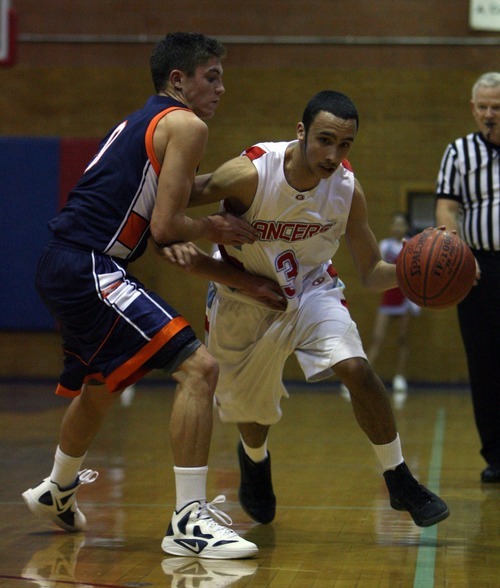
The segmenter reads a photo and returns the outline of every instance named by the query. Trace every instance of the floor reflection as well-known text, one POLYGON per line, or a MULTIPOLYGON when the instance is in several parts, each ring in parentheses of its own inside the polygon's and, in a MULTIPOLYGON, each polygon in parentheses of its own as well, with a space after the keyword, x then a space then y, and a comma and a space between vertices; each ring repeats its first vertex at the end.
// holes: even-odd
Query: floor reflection
POLYGON ((250 559, 244 560, 216 560, 196 558, 174 558, 165 558, 161 565, 163 573, 171 579, 171 588, 178 588, 188 586, 221 588, 229 586, 246 577, 249 577, 255 574, 259 566, 258 561, 250 559))
POLYGON ((30 560, 24 567, 22 571, 22 578, 33 582, 41 588, 56 588, 58 584, 64 581, 70 581, 73 583, 75 579, 75 569, 79 552, 84 546, 86 542, 85 536, 81 533, 68 535, 65 531, 51 536, 51 540, 47 546, 34 552, 30 560))

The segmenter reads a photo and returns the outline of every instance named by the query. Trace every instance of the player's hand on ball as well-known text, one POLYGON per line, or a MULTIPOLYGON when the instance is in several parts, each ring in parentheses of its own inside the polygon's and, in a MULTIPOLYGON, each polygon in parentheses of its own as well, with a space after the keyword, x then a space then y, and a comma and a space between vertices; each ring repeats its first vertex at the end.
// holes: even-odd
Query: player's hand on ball
POLYGON ((411 238, 403 247, 396 261, 396 273, 399 286, 405 296, 413 302, 423 307, 432 308, 447 308, 457 304, 467 296, 476 278, 477 264, 469 247, 457 236, 455 231, 446 231, 444 226, 429 228, 411 238))

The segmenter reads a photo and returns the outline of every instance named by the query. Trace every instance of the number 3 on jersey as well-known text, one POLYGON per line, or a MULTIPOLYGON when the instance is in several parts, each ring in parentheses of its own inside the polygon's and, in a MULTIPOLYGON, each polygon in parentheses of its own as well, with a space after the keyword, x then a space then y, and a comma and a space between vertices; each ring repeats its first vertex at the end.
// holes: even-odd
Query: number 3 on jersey
POLYGON ((278 256, 275 261, 276 272, 283 272, 286 279, 287 285, 282 288, 283 291, 288 298, 293 298, 296 294, 296 290, 294 286, 295 278, 297 277, 299 264, 293 250, 287 250, 278 256))

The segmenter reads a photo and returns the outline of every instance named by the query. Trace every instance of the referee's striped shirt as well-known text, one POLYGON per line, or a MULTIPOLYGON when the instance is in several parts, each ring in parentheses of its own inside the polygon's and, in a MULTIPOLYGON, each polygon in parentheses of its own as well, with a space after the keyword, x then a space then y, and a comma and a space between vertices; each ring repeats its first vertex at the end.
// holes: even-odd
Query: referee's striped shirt
POLYGON ((451 199, 461 204, 462 212, 460 219, 462 237, 473 250, 500 251, 500 148, 488 143, 478 131, 459 139, 448 145, 443 156, 438 176, 436 193, 437 197, 451 199))

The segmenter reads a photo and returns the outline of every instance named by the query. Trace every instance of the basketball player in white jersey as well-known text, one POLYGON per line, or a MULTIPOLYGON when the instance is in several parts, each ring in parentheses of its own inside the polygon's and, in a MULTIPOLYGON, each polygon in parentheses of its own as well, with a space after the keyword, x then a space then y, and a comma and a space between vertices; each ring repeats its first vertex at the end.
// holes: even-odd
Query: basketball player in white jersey
MULTIPOLYGON (((449 515, 448 507, 441 499, 416 481, 404 461, 399 437, 387 392, 368 362, 355 324, 349 314, 339 278, 331 263, 343 234, 363 285, 375 291, 383 291, 397 286, 395 266, 382 260, 377 242, 369 225, 365 195, 346 158, 358 132, 358 115, 352 100, 338 92, 324 91, 313 97, 306 107, 294 141, 255 145, 211 174, 197 177, 191 200, 193 205, 223 200, 226 209, 248 221, 260 234, 253 245, 220 246, 217 254, 228 264, 243 271, 275 280, 280 285, 287 303, 286 310, 273 310, 231 288, 215 283, 209 293, 207 313, 208 324, 207 347, 218 360, 220 371, 216 392, 218 407, 222 421, 236 423, 242 436, 238 451, 241 473, 239 496, 243 509, 257 522, 268 523, 274 520, 276 501, 272 485, 267 439, 269 428, 281 419, 281 398, 288 396, 281 377, 286 359, 294 352, 308 382, 316 382, 334 374, 349 388, 355 418, 371 442, 381 463, 393 508, 408 511, 417 525, 426 527, 437 523, 449 515)), ((203 253, 188 244, 176 246, 165 253, 173 263, 186 266, 192 271, 204 272, 203 253)))

